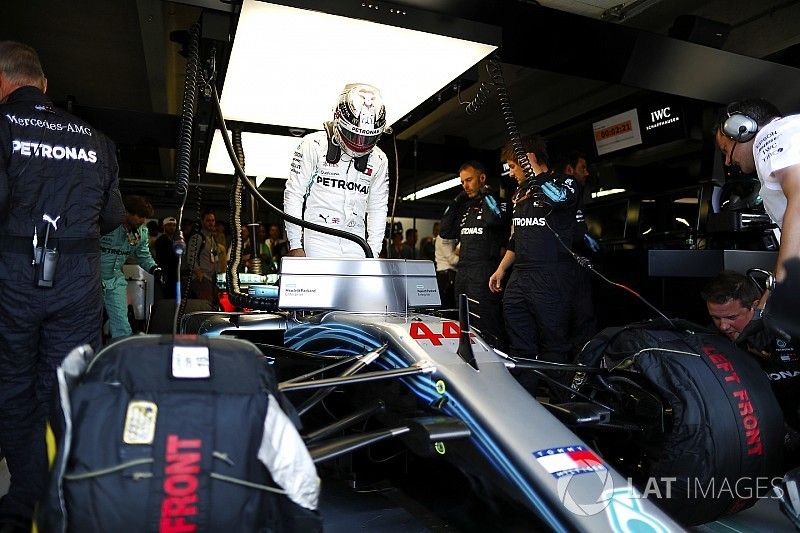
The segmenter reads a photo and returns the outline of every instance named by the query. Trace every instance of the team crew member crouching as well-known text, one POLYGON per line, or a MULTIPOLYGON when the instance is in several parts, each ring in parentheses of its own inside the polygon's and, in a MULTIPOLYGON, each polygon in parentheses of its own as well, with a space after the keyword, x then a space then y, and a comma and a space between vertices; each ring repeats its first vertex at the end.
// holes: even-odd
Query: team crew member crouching
MULTIPOLYGON (((572 177, 554 173, 548 169, 548 157, 545 141, 537 136, 525 136, 521 140, 535 177, 526 180, 523 169, 517 161, 511 144, 506 144, 501 153, 501 159, 508 164, 512 176, 520 183, 513 197, 512 234, 507 251, 500 264, 489 280, 490 289, 495 292, 502 291, 502 282, 508 269, 513 265, 514 269, 508 281, 503 299, 503 308, 512 356, 563 363, 568 361, 571 347, 566 334, 573 291, 573 259, 558 239, 565 243, 571 243, 575 224, 576 189, 572 177)), ((521 381, 531 392, 535 392, 536 380, 526 375, 521 381)))
POLYGON ((490 291, 487 281, 497 267, 508 240, 509 225, 507 205, 499 203, 486 184, 486 171, 482 164, 476 161, 470 161, 460 166, 459 175, 464 189, 447 209, 443 215, 440 233, 445 239, 460 239, 460 251, 455 283, 455 295, 466 294, 469 298, 478 302, 472 306, 472 323, 485 339, 493 345, 505 349, 505 333, 502 322, 500 294, 490 291))
MULTIPOLYGON (((294 155, 284 194, 284 211, 290 215, 325 226, 346 231, 366 238, 375 258, 379 256, 382 245, 388 207, 388 165, 386 155, 376 144, 386 125, 384 105, 378 89, 367 84, 347 84, 339 97, 333 121, 325 123, 325 131, 315 132, 304 137, 294 155)), ((287 222, 286 231, 289 242, 289 256, 364 258, 364 251, 354 242, 303 228, 287 222)))
POLYGON ((797 452, 800 451, 800 398, 797 393, 800 388, 800 351, 798 347, 797 339, 782 338, 767 328, 761 321, 762 310, 757 306, 762 292, 747 276, 734 271, 723 271, 710 281, 700 294, 706 303, 708 312, 716 328, 741 348, 753 354, 769 379, 774 393, 783 411, 785 421, 788 426, 785 442, 786 452, 794 455, 793 464, 798 464, 797 452))

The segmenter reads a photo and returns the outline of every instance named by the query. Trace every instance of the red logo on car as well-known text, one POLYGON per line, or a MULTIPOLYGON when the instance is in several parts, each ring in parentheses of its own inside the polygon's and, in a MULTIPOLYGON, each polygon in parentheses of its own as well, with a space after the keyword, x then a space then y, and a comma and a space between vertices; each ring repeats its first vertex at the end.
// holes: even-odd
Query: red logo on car
MULTIPOLYGON (((419 340, 425 339, 431 341, 432 344, 436 346, 442 345, 441 339, 459 339, 461 336, 461 331, 459 323, 451 321, 444 321, 442 325, 441 333, 436 333, 429 328, 424 322, 412 322, 410 328, 410 335, 412 339, 419 340)), ((470 332, 470 341, 474 344, 474 334, 470 332)))

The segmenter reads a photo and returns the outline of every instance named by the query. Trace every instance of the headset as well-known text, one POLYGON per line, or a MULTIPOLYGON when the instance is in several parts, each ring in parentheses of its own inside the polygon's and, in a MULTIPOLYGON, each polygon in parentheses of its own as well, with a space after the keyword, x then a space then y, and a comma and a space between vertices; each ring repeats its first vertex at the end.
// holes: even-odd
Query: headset
POLYGON ((758 133, 759 127, 756 120, 742 111, 732 109, 737 104, 730 104, 726 111, 726 118, 720 127, 723 134, 732 140, 741 143, 747 142, 753 138, 758 133))

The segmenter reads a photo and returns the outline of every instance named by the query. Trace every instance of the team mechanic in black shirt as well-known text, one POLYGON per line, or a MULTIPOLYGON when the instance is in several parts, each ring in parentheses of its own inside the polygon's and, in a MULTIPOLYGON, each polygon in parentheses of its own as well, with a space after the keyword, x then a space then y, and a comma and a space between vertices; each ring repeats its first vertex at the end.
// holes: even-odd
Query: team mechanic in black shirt
MULTIPOLYGON (((571 347, 566 335, 573 292, 573 259, 558 239, 567 244, 572 240, 575 224, 576 189, 573 178, 548 170, 548 156, 545 141, 537 136, 526 136, 520 139, 535 176, 527 180, 509 142, 501 151, 501 158, 509 167, 511 174, 520 184, 513 197, 512 236, 506 253, 497 269, 489 278, 489 287, 494 292, 501 292, 504 275, 513 264, 514 269, 508 281, 503 299, 503 307, 512 356, 563 363, 568 361, 571 347)), ((521 382, 534 394, 537 380, 525 375, 521 382)))
POLYGON ((6 41, 0 43, 0 293, 4 299, 0 308, 0 449, 6 457, 11 477, 10 489, 0 502, 0 531, 30 531, 34 505, 44 491, 47 474, 45 427, 55 380, 55 370, 70 350, 83 343, 99 349, 102 306, 99 266, 99 236, 119 226, 125 214, 117 186, 117 166, 114 147, 108 139, 84 122, 52 106, 44 94, 47 84, 36 52, 27 45, 6 41))
POLYGON ((485 339, 498 348, 505 349, 505 333, 502 323, 500 295, 489 290, 488 279, 495 270, 507 243, 509 228, 508 211, 505 204, 499 203, 486 184, 486 169, 480 162, 472 160, 465 163, 459 168, 459 175, 464 189, 446 210, 442 219, 440 234, 443 238, 460 240, 460 251, 455 283, 455 294, 466 294, 469 298, 478 302, 472 309, 474 319, 472 323, 485 339))
MULTIPOLYGON (((585 257, 590 258, 600 250, 599 243, 589 232, 584 215, 584 202, 587 196, 587 181, 589 174, 586 157, 583 153, 573 150, 563 157, 556 169, 575 179, 576 193, 576 224, 571 244, 572 250, 585 257)), ((581 265, 576 261, 572 261, 575 272, 573 306, 570 313, 571 337, 575 352, 579 352, 583 347, 596 333, 596 324, 592 294, 592 275, 590 270, 581 265)))

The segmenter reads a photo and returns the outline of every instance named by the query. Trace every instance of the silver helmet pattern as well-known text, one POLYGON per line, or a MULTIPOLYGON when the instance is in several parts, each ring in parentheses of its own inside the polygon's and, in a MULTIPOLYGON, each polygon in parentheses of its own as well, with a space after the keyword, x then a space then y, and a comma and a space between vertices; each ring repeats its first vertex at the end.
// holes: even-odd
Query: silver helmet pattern
POLYGON ((352 157, 360 157, 369 153, 377 143, 386 126, 385 109, 379 89, 371 85, 359 83, 352 83, 345 86, 339 97, 334 114, 334 134, 336 142, 340 145, 343 151, 352 157))

